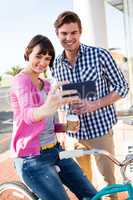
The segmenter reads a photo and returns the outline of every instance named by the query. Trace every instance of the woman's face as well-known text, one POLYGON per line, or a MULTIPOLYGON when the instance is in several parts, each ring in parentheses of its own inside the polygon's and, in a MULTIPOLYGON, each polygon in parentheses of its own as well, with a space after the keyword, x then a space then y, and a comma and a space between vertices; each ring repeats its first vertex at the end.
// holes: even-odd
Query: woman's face
POLYGON ((39 54, 40 48, 40 46, 38 45, 34 47, 31 53, 30 55, 29 53, 29 63, 28 65, 33 72, 36 73, 40 74, 41 73, 47 70, 48 67, 52 58, 53 57, 48 54, 48 53, 44 55, 45 54, 39 54))

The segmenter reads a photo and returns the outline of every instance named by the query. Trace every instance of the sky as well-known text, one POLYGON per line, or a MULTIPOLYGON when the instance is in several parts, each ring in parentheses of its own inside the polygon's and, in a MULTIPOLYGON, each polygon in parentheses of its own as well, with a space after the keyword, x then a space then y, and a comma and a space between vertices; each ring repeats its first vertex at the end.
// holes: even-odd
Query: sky
POLYGON ((61 47, 56 36, 53 25, 54 22, 59 13, 66 10, 72 10, 72 0, 0 0, 0 58, 0 74, 6 71, 15 65, 23 65, 24 61, 23 56, 25 48, 33 36, 37 34, 42 34, 48 36, 57 50, 61 47))
MULTIPOLYGON (((53 24, 58 14, 66 10, 73 10, 73 0, 0 0, 0 75, 7 71, 15 65, 19 65, 23 68, 24 62, 23 56, 25 48, 33 36, 37 34, 41 34, 45 35, 50 38, 55 48, 57 55, 62 49, 58 40, 55 33, 53 24)), ((113 8, 107 6, 107 24, 109 24, 108 28, 109 34, 108 33, 109 41, 109 47, 112 47, 122 45, 121 42, 122 41, 120 37, 115 37, 118 35, 123 37, 123 32, 122 28, 118 28, 117 21, 122 15, 117 11, 117 15, 113 8)), ((119 23, 121 27, 124 25, 119 23)))

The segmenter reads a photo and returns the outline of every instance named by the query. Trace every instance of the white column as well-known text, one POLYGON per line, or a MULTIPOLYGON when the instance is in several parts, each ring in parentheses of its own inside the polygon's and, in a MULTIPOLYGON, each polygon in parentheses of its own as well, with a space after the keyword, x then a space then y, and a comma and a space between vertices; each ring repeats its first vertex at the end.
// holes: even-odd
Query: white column
POLYGON ((130 98, 130 103, 132 107, 133 105, 133 1, 131 0, 124 0, 124 11, 125 27, 125 31, 126 45, 127 51, 128 63, 129 79, 129 88, 130 88, 129 92, 130 98))
POLYGON ((101 47, 107 48, 108 47, 107 42, 107 33, 106 26, 105 13, 104 0, 73 0, 73 10, 78 14, 80 18, 82 23, 83 31, 81 39, 81 42, 83 42, 86 44, 101 47))

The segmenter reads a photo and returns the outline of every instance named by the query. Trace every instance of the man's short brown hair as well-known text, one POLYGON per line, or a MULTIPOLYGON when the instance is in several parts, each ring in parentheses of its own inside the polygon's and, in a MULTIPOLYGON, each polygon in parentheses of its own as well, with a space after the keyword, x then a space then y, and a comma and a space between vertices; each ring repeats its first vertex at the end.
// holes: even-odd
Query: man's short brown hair
POLYGON ((57 34, 58 32, 58 27, 59 29, 62 25, 72 23, 77 23, 80 31, 81 33, 82 28, 81 21, 78 15, 75 13, 71 11, 66 11, 62 13, 57 17, 57 18, 54 24, 54 26, 57 34))

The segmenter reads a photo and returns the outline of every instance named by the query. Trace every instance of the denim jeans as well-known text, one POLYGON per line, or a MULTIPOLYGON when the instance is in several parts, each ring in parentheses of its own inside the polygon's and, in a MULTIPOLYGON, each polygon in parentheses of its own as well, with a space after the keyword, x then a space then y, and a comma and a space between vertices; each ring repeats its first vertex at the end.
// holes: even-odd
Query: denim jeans
POLYGON ((65 191, 63 184, 67 186, 77 197, 79 200, 83 200, 85 196, 91 199, 97 192, 96 190, 83 173, 80 168, 77 164, 73 159, 64 159, 60 160, 58 155, 61 150, 61 148, 59 144, 54 147, 54 148, 47 150, 41 151, 40 155, 36 156, 32 156, 21 158, 15 158, 15 167, 16 169, 18 174, 23 181, 41 200, 67 200, 69 199, 65 191))

